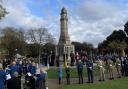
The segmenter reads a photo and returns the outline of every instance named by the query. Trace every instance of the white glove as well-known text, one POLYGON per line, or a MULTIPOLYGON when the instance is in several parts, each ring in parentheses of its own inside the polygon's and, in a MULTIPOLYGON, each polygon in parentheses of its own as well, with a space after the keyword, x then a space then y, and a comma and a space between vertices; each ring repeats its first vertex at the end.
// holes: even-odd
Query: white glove
POLYGON ((45 88, 48 89, 48 87, 45 88))

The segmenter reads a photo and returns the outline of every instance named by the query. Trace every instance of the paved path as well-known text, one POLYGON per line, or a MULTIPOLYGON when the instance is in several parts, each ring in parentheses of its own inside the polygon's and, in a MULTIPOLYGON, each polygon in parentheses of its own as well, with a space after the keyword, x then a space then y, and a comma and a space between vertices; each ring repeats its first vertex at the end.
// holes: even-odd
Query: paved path
MULTIPOLYGON (((63 78, 62 83, 60 86, 58 83, 58 79, 49 79, 48 82, 49 89, 59 89, 62 84, 63 85, 66 85, 66 79, 64 79, 63 78)), ((71 78, 71 84, 78 84, 78 78, 71 78)), ((94 83, 100 82, 99 81, 99 76, 95 77, 94 78, 94 83)), ((110 75, 106 74, 105 81, 109 81, 109 76, 110 75)), ((84 77, 84 84, 88 83, 87 82, 87 77, 84 77)), ((115 75, 115 78, 116 79, 119 79, 117 78, 116 77, 115 75)), ((103 82, 102 80, 101 82, 103 82)))
MULTIPOLYGON (((62 80, 62 84, 60 85, 58 84, 58 79, 48 79, 48 87, 49 87, 49 89, 59 89, 61 85, 66 85, 66 79, 65 78, 62 80)), ((78 84, 78 78, 71 78, 71 84, 78 84)), ((99 80, 99 76, 96 77, 94 76, 94 82, 99 82, 98 80, 99 80)), ((109 78, 109 75, 107 73, 105 78, 106 78, 106 81, 108 81, 109 78)), ((84 84, 86 84, 87 81, 87 77, 84 77, 84 84)), ((50 69, 55 69, 59 67, 50 67, 50 69)), ((22 82, 24 82, 24 78, 22 78, 22 82)), ((74 66, 70 68, 75 68, 76 66, 74 66)), ((23 86, 22 86, 22 89, 23 89, 23 86)), ((116 74, 114 74, 115 76, 116 74)), ((39 72, 39 69, 38 69, 39 72)), ((22 84, 23 84, 23 83, 22 84)))

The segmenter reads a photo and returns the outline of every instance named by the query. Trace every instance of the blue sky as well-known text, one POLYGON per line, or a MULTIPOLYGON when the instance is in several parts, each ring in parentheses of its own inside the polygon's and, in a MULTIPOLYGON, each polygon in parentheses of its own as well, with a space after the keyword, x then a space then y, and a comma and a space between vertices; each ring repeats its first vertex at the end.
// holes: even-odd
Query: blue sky
POLYGON ((71 41, 78 41, 83 42, 85 41, 91 43, 96 47, 98 43, 103 41, 108 35, 110 35, 113 30, 123 29, 123 26, 128 19, 128 0, 4 0, 4 5, 10 13, 0 22, 0 27, 12 26, 15 27, 28 29, 33 28, 44 27, 48 28, 49 32, 58 40, 59 39, 60 31, 60 11, 62 7, 66 8, 68 12, 68 19, 69 17, 68 25, 69 33, 71 41))

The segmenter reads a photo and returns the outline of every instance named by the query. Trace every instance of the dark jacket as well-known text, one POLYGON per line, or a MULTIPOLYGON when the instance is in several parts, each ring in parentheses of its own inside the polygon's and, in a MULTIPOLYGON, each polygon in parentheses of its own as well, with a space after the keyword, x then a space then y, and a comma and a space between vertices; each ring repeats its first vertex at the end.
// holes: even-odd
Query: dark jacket
POLYGON ((32 76, 30 76, 30 81, 29 79, 28 85, 29 89, 36 89, 35 82, 35 78, 32 76))
POLYGON ((87 60, 86 63, 86 65, 87 69, 92 70, 93 68, 93 62, 91 60, 87 60))
POLYGON ((68 67, 69 68, 65 68, 66 75, 68 75, 69 77, 70 73, 70 68, 68 67))
POLYGON ((78 62, 77 67, 78 70, 83 70, 83 63, 82 62, 78 62))
POLYGON ((11 79, 7 81, 7 89, 21 89, 21 80, 20 79, 16 77, 12 77, 11 79))

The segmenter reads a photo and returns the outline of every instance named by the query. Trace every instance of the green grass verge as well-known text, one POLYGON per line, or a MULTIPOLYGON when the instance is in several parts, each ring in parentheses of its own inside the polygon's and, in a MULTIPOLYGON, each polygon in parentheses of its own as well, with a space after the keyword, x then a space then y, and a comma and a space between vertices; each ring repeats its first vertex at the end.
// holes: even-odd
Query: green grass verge
POLYGON ((65 85, 60 86, 60 88, 58 89, 128 89, 128 78, 123 78, 115 80, 114 80, 102 82, 97 82, 93 84, 80 84, 82 85, 77 84, 65 85))
MULTIPOLYGON (((58 78, 58 69, 56 68, 52 68, 48 70, 48 78, 58 78)), ((77 78, 78 77, 77 70, 76 68, 71 68, 70 70, 70 74, 72 78, 77 78)), ((95 72, 93 72, 95 77, 96 76, 99 74, 97 66, 96 68, 95 66, 93 71, 95 72)), ((86 77, 87 77, 87 73, 86 66, 83 70, 83 76, 86 77)), ((63 78, 65 78, 66 74, 65 73, 65 69, 63 69, 63 78)))

